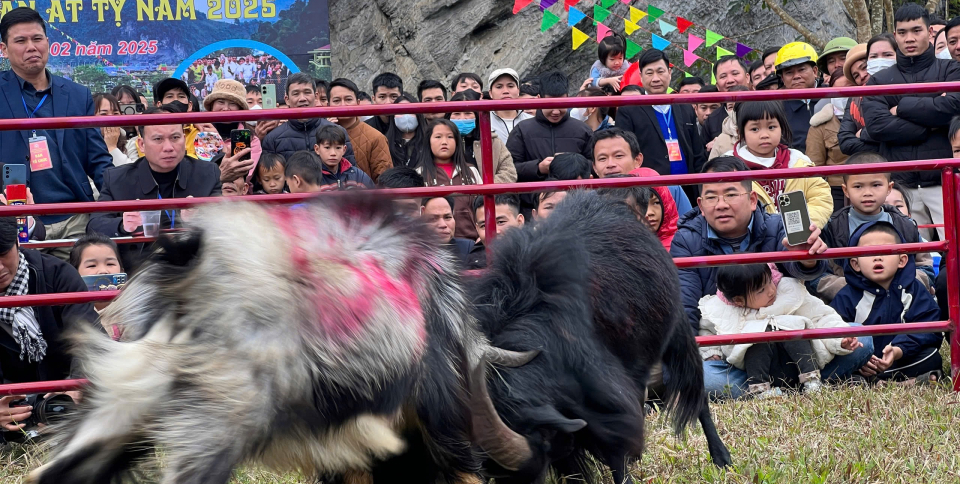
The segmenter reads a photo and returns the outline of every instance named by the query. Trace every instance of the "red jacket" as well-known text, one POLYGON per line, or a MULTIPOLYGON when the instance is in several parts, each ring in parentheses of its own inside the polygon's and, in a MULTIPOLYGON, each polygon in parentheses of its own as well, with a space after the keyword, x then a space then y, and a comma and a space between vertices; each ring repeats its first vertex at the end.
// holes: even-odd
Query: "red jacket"
MULTIPOLYGON (((679 217, 675 202, 668 188, 660 186, 658 187, 650 187, 660 196, 663 211, 661 224, 656 233, 666 250, 669 251, 671 246, 672 241, 677 231, 677 225, 679 217)), ((629 172, 630 175, 641 177, 654 177, 659 176, 659 173, 649 168, 641 167, 629 172)))

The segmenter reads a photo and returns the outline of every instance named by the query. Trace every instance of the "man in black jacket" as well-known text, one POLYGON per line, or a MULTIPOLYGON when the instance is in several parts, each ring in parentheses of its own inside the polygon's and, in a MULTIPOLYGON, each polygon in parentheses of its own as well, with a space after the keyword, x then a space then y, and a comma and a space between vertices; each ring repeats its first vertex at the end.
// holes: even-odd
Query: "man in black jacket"
MULTIPOLYGON (((322 118, 292 119, 271 131, 262 139, 261 144, 262 151, 281 154, 285 159, 297 151, 313 151, 317 129, 326 126, 340 126, 322 118)), ((288 107, 297 108, 315 107, 318 103, 316 95, 316 82, 312 77, 304 73, 298 73, 289 77, 286 87, 285 101, 288 107)), ((356 164, 352 145, 347 135, 347 151, 345 157, 355 166, 356 164)), ((346 130, 341 128, 346 135, 346 130)))
MULTIPOLYGON (((617 110, 616 127, 634 133, 638 139, 645 166, 654 170, 661 175, 699 173, 706 160, 705 144, 698 131, 696 114, 689 104, 677 104, 673 105, 641 106, 626 106, 617 110)), ((666 94, 669 85, 671 73, 668 59, 662 51, 653 49, 643 51, 638 61, 642 82, 648 94, 666 94)), ((683 188, 690 199, 697 200, 696 185, 688 185, 683 188)))
MULTIPOLYGON (((816 50, 808 44, 801 42, 792 42, 782 47, 777 56, 775 68, 785 89, 813 89, 817 87, 819 73, 817 65, 818 57, 816 50)), ((789 126, 793 136, 790 147, 802 151, 806 151, 806 140, 811 118, 816 111, 815 107, 816 101, 809 99, 783 101, 789 126)))
MULTIPOLYGON (((865 128, 871 138, 880 143, 880 154, 890 161, 901 161, 952 158, 952 151, 947 132, 952 116, 960 114, 960 93, 941 94, 876 96, 864 98, 862 105, 865 128)), ((960 65, 956 61, 937 59, 930 43, 929 13, 920 5, 908 3, 898 9, 895 16, 895 35, 898 46, 897 65, 878 72, 871 77, 866 85, 880 85, 960 81, 960 65)), ((893 173, 893 179, 903 186, 910 201, 912 215, 918 224, 944 223, 940 173, 935 171, 893 173)), ((938 229, 940 239, 944 240, 944 230, 938 229)), ((929 240, 932 234, 920 232, 929 240)))
MULTIPOLYGON (((133 163, 109 169, 104 173, 104 184, 98 201, 201 197, 217 196, 221 194, 220 171, 214 163, 185 156, 182 125, 164 125, 160 126, 143 126, 138 128, 141 135, 136 142, 145 155, 133 163)), ((87 226, 87 232, 98 232, 110 237, 127 236, 140 230, 141 224, 140 212, 102 213, 93 215, 87 226)), ((124 244, 120 246, 121 259, 129 272, 133 272, 145 255, 143 244, 124 244)), ((182 221, 183 214, 178 214, 176 210, 162 210, 161 215, 161 228, 176 228, 182 221)), ((146 114, 164 113, 161 108, 151 108, 146 114)))
MULTIPOLYGON (((96 325, 97 315, 90 303, 18 308, 0 310, 0 383, 15 383, 70 378, 72 369, 72 358, 67 351, 67 343, 62 337, 73 325, 84 324, 96 325)), ((16 220, 12 217, 0 218, 0 294, 12 296, 86 291, 86 285, 73 267, 58 258, 32 250, 21 250, 18 245, 16 220)), ((17 396, 0 398, 0 430, 13 431, 23 427, 12 422, 10 412, 19 423, 29 416, 29 408, 15 407, 8 413, 9 402, 23 397, 17 396)))

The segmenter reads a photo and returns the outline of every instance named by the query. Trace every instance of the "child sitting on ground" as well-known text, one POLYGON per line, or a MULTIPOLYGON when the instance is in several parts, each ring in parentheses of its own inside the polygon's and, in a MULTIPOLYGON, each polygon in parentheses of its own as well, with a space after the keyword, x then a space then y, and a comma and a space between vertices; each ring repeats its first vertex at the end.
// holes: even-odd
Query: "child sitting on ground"
POLYGON ((284 172, 284 166, 285 160, 281 154, 269 152, 263 152, 258 160, 254 179, 256 182, 254 189, 254 194, 277 194, 286 192, 284 172))
MULTIPOLYGON (((815 166, 801 151, 789 148, 792 135, 782 102, 776 101, 751 101, 738 103, 734 109, 739 140, 725 156, 734 156, 740 159, 752 170, 779 169, 815 166)), ((798 191, 803 192, 807 204, 810 221, 818 227, 824 227, 833 212, 833 200, 829 184, 821 177, 765 180, 756 181, 752 184, 760 202, 768 213, 778 213, 777 198, 781 194, 798 191)))
MULTIPOLYGON (((905 253, 881 256, 867 256, 851 258, 845 268, 847 285, 834 298, 831 305, 845 321, 868 325, 939 321, 941 311, 927 290, 916 278, 913 261, 905 253)), ((939 351, 943 338, 942 332, 920 334, 874 335, 874 355, 860 371, 862 375, 874 380, 893 380, 920 384, 939 380, 942 376, 942 360, 939 351)), ((862 247, 903 243, 904 239, 895 226, 884 220, 862 225, 850 239, 850 246, 862 247)))
POLYGON ((599 60, 592 65, 590 71, 593 86, 602 88, 607 87, 619 92, 621 88, 622 77, 632 63, 625 61, 625 42, 622 36, 613 33, 600 41, 598 47, 598 54, 599 60))
MULTIPOLYGON (((849 247, 852 234, 862 225, 869 222, 882 221, 892 224, 903 237, 905 243, 916 243, 921 241, 916 223, 894 207, 884 203, 892 190, 893 185, 889 172, 878 174, 843 175, 842 189, 850 205, 837 211, 823 229, 821 237, 828 247, 835 248, 849 247)), ((844 274, 844 261, 829 261, 829 272, 809 284, 809 288, 828 304, 847 283, 844 274)), ((932 283, 932 275, 928 275, 927 270, 932 274, 932 259, 929 254, 917 254, 916 266, 923 266, 926 270, 918 270, 916 277, 929 289, 932 283)), ((880 154, 869 152, 862 152, 853 155, 846 160, 845 165, 851 165, 887 162, 880 154)))
MULTIPOLYGON (((700 335, 728 335, 771 331, 842 327, 849 327, 835 311, 818 299, 808 294, 801 282, 791 278, 781 278, 781 274, 772 265, 760 264, 722 266, 717 273, 717 295, 704 296, 699 303, 701 314, 700 335)), ((704 359, 724 359, 730 364, 747 372, 748 393, 760 399, 782 395, 781 387, 793 387, 800 383, 807 394, 821 390, 821 369, 837 355, 846 355, 862 345, 854 336, 841 339, 801 340, 772 343, 742 344, 700 348, 704 359)))

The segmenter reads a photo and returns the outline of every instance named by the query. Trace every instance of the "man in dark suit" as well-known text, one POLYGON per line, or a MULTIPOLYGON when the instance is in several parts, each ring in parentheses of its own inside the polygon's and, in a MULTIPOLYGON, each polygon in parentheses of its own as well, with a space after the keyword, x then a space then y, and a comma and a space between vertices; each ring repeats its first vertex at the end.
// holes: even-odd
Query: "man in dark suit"
MULTIPOLYGON (((104 174, 104 179, 99 201, 202 197, 219 196, 221 192, 220 174, 219 169, 214 163, 185 156, 183 125, 139 126, 138 146, 145 155, 133 163, 109 169, 104 174)), ((141 219, 140 212, 94 214, 87 227, 87 231, 100 233, 110 237, 128 236, 141 230, 141 219)), ((131 272, 141 263, 146 253, 142 244, 122 244, 120 254, 124 266, 131 272)), ((175 210, 161 210, 160 229, 177 228, 188 213, 179 213, 175 210)), ((148 109, 144 114, 172 113, 166 107, 148 109)))
MULTIPOLYGON (((616 123, 618 128, 634 133, 639 141, 645 167, 653 169, 662 175, 677 174, 698 173, 706 160, 705 144, 698 130, 696 113, 688 103, 674 105, 642 106, 626 106, 618 109, 616 123)), ((642 83, 648 94, 666 94, 670 80, 669 60, 661 50, 651 49, 643 52, 638 61, 642 83)), ((692 200, 696 200, 696 186, 685 186, 684 190, 692 200)))
MULTIPOLYGON (((22 7, 7 12, 0 21, 0 50, 10 60, 11 70, 0 73, 0 89, 3 99, 0 103, 0 119, 45 117, 86 116, 95 115, 91 92, 85 87, 49 73, 46 69, 49 47, 45 23, 37 11, 22 7)), ((100 189, 103 171, 113 163, 99 129, 88 128, 64 130, 0 131, 0 151, 6 164, 25 164, 27 168, 27 179, 37 203, 93 201, 93 192, 87 177, 100 189)), ((54 215, 40 217, 50 239, 72 238, 82 235, 88 219, 88 214, 54 215)), ((69 255, 69 248, 58 248, 47 251, 65 260, 69 255)))

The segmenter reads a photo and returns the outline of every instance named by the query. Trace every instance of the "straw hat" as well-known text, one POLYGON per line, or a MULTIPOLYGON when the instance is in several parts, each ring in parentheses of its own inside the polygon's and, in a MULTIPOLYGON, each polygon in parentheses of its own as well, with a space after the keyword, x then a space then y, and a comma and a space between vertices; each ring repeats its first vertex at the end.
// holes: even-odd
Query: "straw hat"
POLYGON ((206 111, 211 111, 215 101, 220 100, 225 100, 229 102, 235 103, 243 110, 249 109, 246 100, 246 90, 243 84, 238 81, 229 79, 223 79, 216 82, 212 91, 203 99, 203 104, 206 111))

